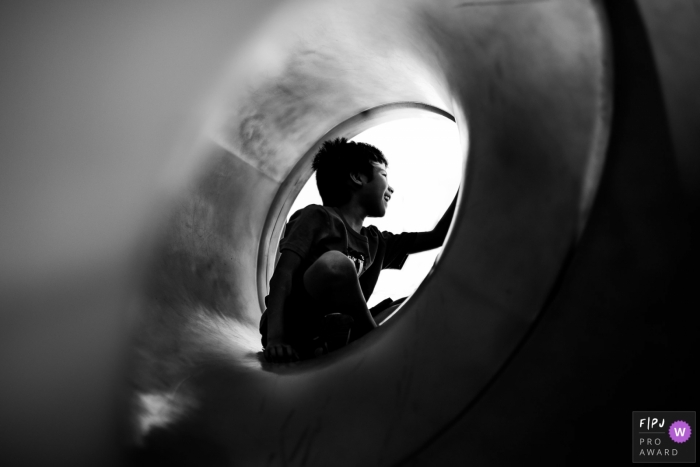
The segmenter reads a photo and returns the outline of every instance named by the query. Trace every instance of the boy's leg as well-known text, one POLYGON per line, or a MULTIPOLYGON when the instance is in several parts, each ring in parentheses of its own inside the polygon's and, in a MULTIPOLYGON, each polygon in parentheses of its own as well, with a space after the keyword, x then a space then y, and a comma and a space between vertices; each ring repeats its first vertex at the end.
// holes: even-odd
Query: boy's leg
POLYGON ((350 340, 355 340, 377 326, 369 311, 361 289, 355 267, 351 260, 338 251, 329 251, 324 254, 308 268, 304 276, 304 285, 308 293, 317 301, 328 305, 328 313, 343 313, 351 316, 354 320, 350 340))

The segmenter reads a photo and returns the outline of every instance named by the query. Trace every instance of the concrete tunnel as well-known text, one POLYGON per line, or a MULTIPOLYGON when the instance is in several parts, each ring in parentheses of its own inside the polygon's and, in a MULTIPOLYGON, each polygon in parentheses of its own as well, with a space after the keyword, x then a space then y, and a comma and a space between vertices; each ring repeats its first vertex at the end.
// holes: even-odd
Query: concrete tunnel
POLYGON ((697 309, 699 178, 700 97, 694 92, 700 77, 700 9, 691 1, 498 0, 455 2, 440 1, 306 0, 292 4, 212 3, 203 9, 180 3, 88 7, 78 1, 40 12, 25 5, 11 8, 2 55, 20 62, 3 82, 8 120, 2 139, 10 159, 2 182, 4 219, 2 275, 2 455, 16 465, 412 465, 548 463, 588 464, 600 458, 630 461, 630 412, 653 406, 665 410, 694 410, 696 399, 693 309, 697 309), (353 136, 371 126, 407 116, 455 119, 462 139, 463 175, 457 210, 444 249, 429 276, 386 325, 346 348, 319 359, 284 367, 262 362, 257 327, 282 227, 294 199, 310 175, 310 159, 324 139, 353 136))

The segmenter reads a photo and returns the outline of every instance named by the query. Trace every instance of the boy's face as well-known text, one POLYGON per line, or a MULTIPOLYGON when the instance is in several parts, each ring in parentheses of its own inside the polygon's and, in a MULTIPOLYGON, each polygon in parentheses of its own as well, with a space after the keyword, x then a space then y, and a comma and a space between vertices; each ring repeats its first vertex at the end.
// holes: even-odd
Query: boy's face
POLYGON ((371 182, 365 174, 359 174, 364 183, 358 193, 358 200, 365 209, 368 217, 384 217, 388 204, 394 189, 389 186, 387 169, 384 163, 373 163, 373 177, 371 182))

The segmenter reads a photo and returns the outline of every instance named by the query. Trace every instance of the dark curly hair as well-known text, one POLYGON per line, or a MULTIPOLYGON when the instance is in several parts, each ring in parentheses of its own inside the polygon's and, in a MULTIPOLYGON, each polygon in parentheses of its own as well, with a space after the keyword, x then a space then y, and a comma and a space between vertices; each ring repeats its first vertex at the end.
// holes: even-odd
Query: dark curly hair
POLYGON ((365 143, 351 142, 344 138, 339 138, 324 142, 321 148, 314 158, 312 166, 316 173, 318 189, 324 205, 336 207, 345 204, 351 199, 352 189, 348 182, 350 173, 362 173, 369 177, 370 182, 373 178, 373 163, 382 163, 388 166, 388 162, 381 151, 375 147, 365 143))

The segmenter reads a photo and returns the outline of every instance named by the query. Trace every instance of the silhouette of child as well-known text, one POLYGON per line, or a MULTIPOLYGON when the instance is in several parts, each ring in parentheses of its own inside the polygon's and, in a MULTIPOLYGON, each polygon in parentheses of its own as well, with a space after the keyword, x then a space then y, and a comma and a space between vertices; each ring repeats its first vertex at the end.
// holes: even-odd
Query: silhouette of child
POLYGON ((456 198, 432 231, 395 234, 380 231, 374 226, 362 227, 366 217, 383 217, 394 190, 388 183, 387 160, 375 146, 340 139, 325 142, 313 162, 323 206, 310 205, 294 213, 288 223, 279 246, 281 254, 270 283, 270 294, 265 300, 267 308, 262 317, 260 327, 265 359, 271 362, 288 362, 319 355, 329 334, 349 335, 353 341, 378 326, 367 304, 382 269, 401 269, 408 255, 436 248, 442 245, 454 212, 456 198))

